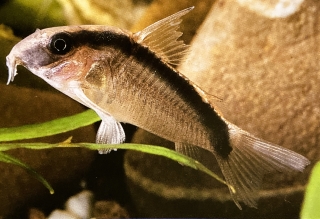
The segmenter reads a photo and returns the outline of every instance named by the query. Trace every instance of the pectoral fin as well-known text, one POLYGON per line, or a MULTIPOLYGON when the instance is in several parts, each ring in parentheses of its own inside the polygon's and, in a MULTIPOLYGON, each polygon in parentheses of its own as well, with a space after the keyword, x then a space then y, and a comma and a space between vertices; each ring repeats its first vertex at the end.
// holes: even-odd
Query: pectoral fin
MULTIPOLYGON (((102 120, 96 137, 96 143, 105 144, 119 144, 125 141, 125 133, 120 123, 113 118, 113 117, 106 112, 105 112, 98 106, 89 99, 84 93, 82 89, 74 89, 74 93, 79 102, 80 102, 92 109, 97 113, 102 120)), ((105 154, 111 151, 109 150, 111 149, 100 149, 99 152, 101 154, 105 154)))
MULTIPOLYGON (((119 144, 125 141, 125 133, 122 127, 122 125, 113 118, 110 116, 104 116, 101 123, 97 133, 96 139, 96 143, 105 144, 119 144)), ((99 153, 104 154, 105 154, 111 151, 109 150, 103 149, 99 149, 99 153)))

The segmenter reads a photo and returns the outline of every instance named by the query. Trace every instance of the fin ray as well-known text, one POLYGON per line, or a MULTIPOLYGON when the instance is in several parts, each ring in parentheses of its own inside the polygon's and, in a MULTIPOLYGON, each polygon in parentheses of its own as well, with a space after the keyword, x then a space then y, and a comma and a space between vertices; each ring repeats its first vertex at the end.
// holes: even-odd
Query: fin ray
MULTIPOLYGON (((82 103, 88 107, 93 109, 99 116, 102 120, 96 136, 96 143, 105 144, 119 144, 125 141, 125 133, 120 122, 116 121, 113 117, 105 112, 98 106, 89 99, 85 94, 83 90, 84 89, 74 89, 73 92, 78 101, 82 103)), ((111 151, 109 150, 103 149, 99 149, 99 153, 104 154, 105 154, 111 151)))
POLYGON ((232 197, 237 206, 241 209, 240 201, 249 206, 255 208, 257 207, 256 200, 256 193, 258 190, 262 181, 263 175, 271 171, 275 170, 283 172, 288 172, 293 170, 297 171, 301 171, 310 163, 309 160, 301 155, 290 150, 262 140, 257 138, 250 134, 242 130, 234 125, 227 122, 229 130, 230 143, 233 149, 227 159, 215 154, 217 161, 228 184, 232 185, 235 189, 237 193, 233 193, 231 189, 229 188, 232 197))
POLYGON ((244 174, 250 175, 250 173, 254 173, 256 174, 252 174, 251 180, 254 185, 259 185, 261 183, 261 179, 259 175, 259 173, 254 172, 254 170, 251 165, 253 165, 253 163, 248 160, 248 163, 241 163, 241 156, 240 158, 237 154, 237 156, 235 156, 235 163, 237 163, 242 167, 240 168, 244 171, 243 175, 244 174))
MULTIPOLYGON (((102 116, 102 121, 98 130, 96 137, 96 143, 103 144, 119 144, 125 141, 125 134, 121 124, 118 122, 113 118, 108 116, 108 117, 102 116)), ((105 154, 110 152, 111 150, 102 149, 98 149, 100 154, 105 154)))
POLYGON ((157 22, 134 34, 133 37, 137 42, 147 47, 161 58, 165 62, 172 65, 176 65, 178 64, 177 60, 181 60, 185 54, 187 49, 189 48, 183 41, 178 39, 182 34, 182 32, 178 31, 181 21, 181 17, 190 11, 195 7, 190 7, 172 15, 157 22), (174 59, 172 59, 172 55, 174 55, 174 59))
POLYGON ((180 153, 190 157, 196 160, 201 160, 201 155, 198 147, 190 144, 178 142, 175 142, 175 150, 180 153))

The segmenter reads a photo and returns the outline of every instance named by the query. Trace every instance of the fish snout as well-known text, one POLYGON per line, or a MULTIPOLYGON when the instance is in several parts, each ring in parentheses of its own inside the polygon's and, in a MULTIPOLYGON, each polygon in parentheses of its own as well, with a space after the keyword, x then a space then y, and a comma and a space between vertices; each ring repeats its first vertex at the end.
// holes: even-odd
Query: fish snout
POLYGON ((6 64, 8 68, 8 78, 7 85, 14 80, 14 78, 17 74, 17 66, 19 63, 18 59, 14 54, 12 50, 9 55, 6 58, 6 64))
POLYGON ((24 39, 14 46, 9 54, 6 58, 6 64, 8 68, 9 72, 8 73, 9 75, 7 83, 8 84, 15 79, 14 78, 17 74, 17 65, 21 65, 29 70, 34 73, 41 67, 50 63, 51 63, 51 57, 47 54, 45 46, 46 44, 40 41, 38 42, 34 35, 30 35, 30 36, 24 39))

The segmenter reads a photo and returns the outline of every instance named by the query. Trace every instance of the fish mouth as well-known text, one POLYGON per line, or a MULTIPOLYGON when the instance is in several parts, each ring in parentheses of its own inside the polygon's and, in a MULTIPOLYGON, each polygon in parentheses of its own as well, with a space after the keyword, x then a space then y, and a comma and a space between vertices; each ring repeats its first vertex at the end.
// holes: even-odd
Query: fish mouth
POLYGON ((20 63, 21 65, 21 61, 11 54, 9 54, 6 58, 6 64, 8 68, 8 78, 7 85, 14 80, 14 78, 17 74, 17 67, 20 63))

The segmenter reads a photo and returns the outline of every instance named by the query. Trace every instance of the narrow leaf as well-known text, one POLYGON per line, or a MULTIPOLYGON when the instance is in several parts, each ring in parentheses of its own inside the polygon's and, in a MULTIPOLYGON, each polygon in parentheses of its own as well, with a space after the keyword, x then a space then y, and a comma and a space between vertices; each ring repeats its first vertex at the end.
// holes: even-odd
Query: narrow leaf
POLYGON ((2 152, 0 152, 0 161, 8 163, 17 165, 17 166, 21 167, 27 171, 30 174, 42 183, 50 192, 52 195, 54 192, 54 190, 53 189, 47 181, 33 169, 26 164, 15 158, 2 152))
POLYGON ((55 144, 41 143, 6 143, 0 144, 0 151, 4 151, 12 149, 20 148, 35 149, 45 149, 59 147, 82 147, 87 148, 92 150, 105 149, 128 149, 156 155, 162 156, 178 162, 184 165, 201 171, 209 175, 217 180, 222 183, 227 185, 235 192, 234 188, 226 183, 226 182, 199 162, 191 158, 172 150, 163 147, 151 145, 139 144, 108 144, 82 143, 70 143, 65 142, 55 144))
POLYGON ((6 128, 0 128, 0 142, 11 141, 36 138, 48 136, 57 134, 65 132, 72 130, 92 124, 100 120, 100 119, 93 110, 87 110, 87 111, 74 115, 67 117, 57 119, 43 123, 37 124, 27 125, 18 127, 6 128))

